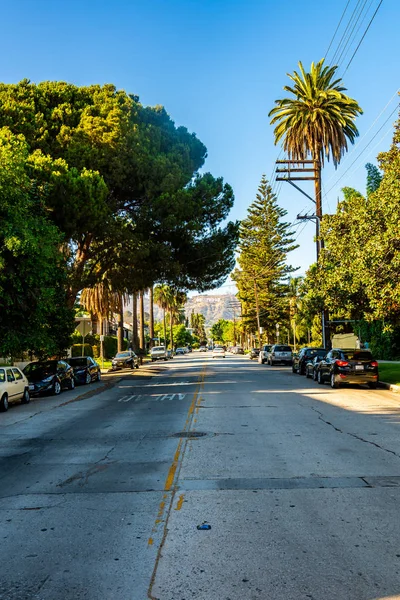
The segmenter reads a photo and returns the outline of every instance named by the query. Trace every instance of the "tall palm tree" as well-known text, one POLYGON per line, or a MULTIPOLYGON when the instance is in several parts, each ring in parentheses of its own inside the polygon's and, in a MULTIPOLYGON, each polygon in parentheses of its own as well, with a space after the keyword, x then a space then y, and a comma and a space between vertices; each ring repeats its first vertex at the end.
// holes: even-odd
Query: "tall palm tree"
POLYGON ((324 58, 316 64, 312 63, 309 73, 305 72, 302 63, 298 62, 300 71, 288 75, 294 86, 284 86, 284 90, 292 94, 294 98, 286 98, 274 101, 277 106, 270 111, 271 124, 276 126, 274 130, 275 144, 283 140, 283 148, 287 153, 290 160, 305 160, 310 154, 314 163, 316 177, 315 181, 316 213, 317 217, 322 217, 321 194, 321 167, 324 163, 324 158, 332 159, 336 168, 347 148, 347 141, 353 143, 358 134, 355 124, 356 117, 362 114, 362 110, 356 101, 343 93, 346 89, 340 78, 335 79, 337 66, 330 67, 324 65, 324 58))
POLYGON ((163 315, 164 337, 164 342, 165 346, 167 345, 166 330, 166 310, 168 310, 172 302, 172 296, 171 289, 167 284, 162 284, 154 287, 154 300, 157 305, 163 310, 163 315))
MULTIPOLYGON (((95 285, 91 288, 84 288, 81 293, 80 299, 80 303, 85 309, 99 320, 100 324, 100 335, 104 334, 104 321, 109 318, 110 318, 113 313, 120 313, 122 309, 122 296, 120 293, 113 291, 108 281, 105 278, 103 281, 95 285)), ((103 359, 103 345, 101 342, 101 356, 103 359)))
POLYGON ((172 351, 174 345, 173 332, 173 326, 176 321, 180 322, 179 321, 182 316, 182 309, 185 304, 187 300, 187 296, 185 292, 179 291, 175 292, 171 289, 170 303, 168 309, 169 309, 170 329, 170 346, 172 351))

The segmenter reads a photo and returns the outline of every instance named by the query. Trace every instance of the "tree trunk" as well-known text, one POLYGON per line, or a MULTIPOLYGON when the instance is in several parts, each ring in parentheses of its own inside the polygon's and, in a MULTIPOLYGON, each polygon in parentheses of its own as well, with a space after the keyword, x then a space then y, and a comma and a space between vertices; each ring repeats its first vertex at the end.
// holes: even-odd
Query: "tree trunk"
MULTIPOLYGON (((320 240, 320 227, 322 216, 322 191, 321 168, 321 163, 319 159, 319 153, 317 156, 313 156, 315 175, 315 191, 316 213, 316 225, 317 247, 317 264, 320 253, 324 243, 320 240)), ((329 320, 329 314, 327 310, 323 309, 321 317, 322 327, 322 343, 324 348, 330 349, 330 335, 328 322, 329 320)))
POLYGON ((73 308, 79 291, 84 287, 83 282, 83 274, 86 263, 89 257, 90 246, 92 241, 93 235, 91 234, 86 234, 78 244, 74 262, 72 268, 72 273, 70 277, 70 284, 67 290, 67 304, 68 308, 73 308))
POLYGON ((123 303, 122 294, 119 294, 119 310, 118 319, 117 340, 117 344, 118 352, 121 352, 123 349, 124 329, 123 328, 124 321, 123 312, 123 303))
POLYGON ((166 312, 164 308, 163 311, 163 318, 164 336, 164 343, 166 349, 167 347, 166 328, 166 312))
MULTIPOLYGON (((99 330, 100 340, 102 339, 103 333, 103 319, 100 315, 99 320, 99 330)), ((100 341, 100 357, 103 362, 104 360, 104 342, 102 341, 100 341)))
POLYGON ((145 347, 144 316, 144 292, 143 290, 139 292, 139 301, 140 299, 139 306, 140 324, 139 335, 139 346, 141 351, 143 352, 145 351, 145 347))
POLYGON ((170 316, 170 347, 172 351, 173 349, 173 315, 171 310, 169 314, 170 316))
POLYGON ((149 328, 150 344, 150 348, 152 348, 154 344, 153 340, 154 336, 154 290, 152 285, 149 289, 149 328))
POLYGON ((261 350, 261 341, 260 324, 259 309, 258 296, 256 280, 254 278, 254 287, 255 297, 256 309, 257 323, 257 327, 258 339, 259 347, 261 350))
POLYGON ((137 294, 133 292, 132 297, 132 342, 133 350, 137 352, 138 346, 138 335, 137 312, 137 294))

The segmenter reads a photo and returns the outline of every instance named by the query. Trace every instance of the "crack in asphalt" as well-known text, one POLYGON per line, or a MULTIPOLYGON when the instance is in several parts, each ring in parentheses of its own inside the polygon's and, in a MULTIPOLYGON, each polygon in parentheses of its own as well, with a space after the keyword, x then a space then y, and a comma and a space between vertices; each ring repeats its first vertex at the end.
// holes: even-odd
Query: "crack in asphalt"
POLYGON ((323 418, 323 413, 314 407, 309 407, 319 415, 318 419, 331 427, 336 431, 354 438, 364 443, 369 444, 377 448, 393 455, 400 458, 400 455, 394 451, 386 448, 372 441, 361 437, 356 434, 344 431, 334 425, 329 421, 323 418))

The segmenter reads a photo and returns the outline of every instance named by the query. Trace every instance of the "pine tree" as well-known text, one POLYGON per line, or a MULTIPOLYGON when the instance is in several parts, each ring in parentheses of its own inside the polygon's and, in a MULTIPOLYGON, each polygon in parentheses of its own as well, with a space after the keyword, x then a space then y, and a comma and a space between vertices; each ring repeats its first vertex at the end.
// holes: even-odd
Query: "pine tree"
POLYGON ((282 207, 278 206, 276 198, 265 176, 263 174, 255 201, 249 206, 247 218, 241 222, 239 234, 239 245, 238 249, 240 253, 238 260, 239 268, 235 269, 232 277, 236 281, 239 291, 238 296, 245 308, 245 324, 247 331, 253 332, 261 326, 266 330, 267 338, 272 335, 276 324, 287 319, 287 286, 285 282, 290 274, 297 269, 286 263, 288 253, 297 248, 289 223, 282 221, 287 213, 282 207))

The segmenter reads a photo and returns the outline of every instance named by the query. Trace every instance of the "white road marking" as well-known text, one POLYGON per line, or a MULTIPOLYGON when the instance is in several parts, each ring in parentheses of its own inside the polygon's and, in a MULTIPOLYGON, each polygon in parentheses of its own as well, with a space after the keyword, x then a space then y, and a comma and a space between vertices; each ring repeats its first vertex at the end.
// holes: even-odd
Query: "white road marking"
POLYGON ((175 393, 173 394, 169 394, 147 395, 140 395, 124 396, 118 399, 118 402, 126 403, 132 401, 137 403, 143 400, 159 402, 166 401, 180 400, 184 400, 187 394, 175 393))

